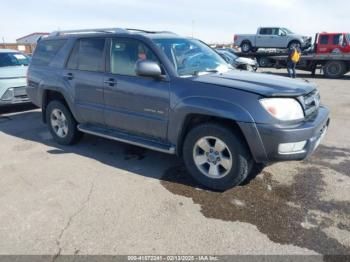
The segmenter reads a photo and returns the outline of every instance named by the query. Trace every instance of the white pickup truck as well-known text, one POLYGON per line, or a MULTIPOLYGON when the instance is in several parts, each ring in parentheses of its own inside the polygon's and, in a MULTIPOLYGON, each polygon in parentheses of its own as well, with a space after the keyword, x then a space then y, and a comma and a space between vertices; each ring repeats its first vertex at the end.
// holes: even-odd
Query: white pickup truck
POLYGON ((312 38, 307 36, 298 35, 286 28, 280 27, 259 27, 256 34, 236 34, 234 37, 234 45, 241 47, 242 52, 247 53, 251 51, 256 52, 260 48, 290 48, 294 46, 303 49, 310 47, 312 38))

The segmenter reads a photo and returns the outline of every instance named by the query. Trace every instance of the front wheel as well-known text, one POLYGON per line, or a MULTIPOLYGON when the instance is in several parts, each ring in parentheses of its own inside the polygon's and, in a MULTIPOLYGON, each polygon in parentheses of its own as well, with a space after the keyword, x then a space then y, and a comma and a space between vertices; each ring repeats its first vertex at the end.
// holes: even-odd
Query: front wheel
POLYGON ((289 49, 296 48, 297 49, 301 49, 301 43, 298 41, 293 41, 289 43, 288 48, 289 49))
POLYGON ((326 77, 331 78, 339 78, 343 76, 346 72, 346 64, 342 61, 330 61, 326 63, 323 68, 324 74, 326 77))
POLYGON ((243 182, 248 175, 252 162, 248 149, 243 139, 238 133, 218 124, 203 124, 196 127, 189 132, 185 139, 183 149, 183 157, 187 168, 192 177, 201 184, 211 189, 222 191, 226 190, 243 182))
POLYGON ((77 127, 77 123, 69 110, 63 102, 56 100, 50 102, 47 107, 46 112, 46 121, 48 125, 51 134, 56 142, 63 145, 70 145, 78 142, 82 135, 82 133, 78 131, 77 127))

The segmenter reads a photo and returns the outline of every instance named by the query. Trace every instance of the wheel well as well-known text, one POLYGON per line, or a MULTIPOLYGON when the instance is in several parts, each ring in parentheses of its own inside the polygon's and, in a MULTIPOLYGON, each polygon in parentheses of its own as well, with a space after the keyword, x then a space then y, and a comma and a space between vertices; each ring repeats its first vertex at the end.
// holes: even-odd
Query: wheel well
POLYGON ((238 135, 239 135, 246 145, 250 153, 250 149, 244 135, 243 134, 240 128, 236 122, 234 120, 223 118, 211 116, 196 114, 192 114, 187 116, 184 122, 181 134, 178 139, 177 148, 177 153, 180 157, 182 154, 182 149, 185 138, 189 131, 195 127, 201 124, 208 123, 214 123, 219 124, 228 128, 233 132, 238 135))
POLYGON ((42 105, 42 119, 45 124, 46 122, 46 110, 48 103, 54 100, 57 100, 62 102, 68 107, 65 99, 63 95, 59 92, 51 90, 45 90, 43 94, 42 105))

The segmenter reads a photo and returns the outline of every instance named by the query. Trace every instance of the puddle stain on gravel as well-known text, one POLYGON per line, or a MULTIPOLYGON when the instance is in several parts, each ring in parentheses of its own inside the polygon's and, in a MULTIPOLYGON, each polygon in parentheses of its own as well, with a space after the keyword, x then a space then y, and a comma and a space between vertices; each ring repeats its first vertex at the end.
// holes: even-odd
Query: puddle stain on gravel
MULTIPOLYGON (((324 201, 320 199, 319 192, 323 190, 324 186, 322 170, 318 167, 306 166, 299 168, 292 185, 282 185, 272 179, 273 174, 264 171, 255 178, 244 185, 236 187, 223 193, 219 193, 200 189, 198 184, 187 174, 183 166, 174 167, 167 170, 164 174, 161 182, 164 187, 172 193, 190 198, 197 204, 201 205, 201 212, 205 217, 229 221, 237 221, 249 223, 256 226, 260 232, 267 235, 271 241, 282 244, 291 244, 323 254, 350 254, 350 247, 344 246, 321 230, 333 225, 343 229, 350 226, 350 206, 348 202, 330 201, 324 201), (311 211, 320 211, 326 214, 338 214, 346 218, 342 224, 336 223, 327 217, 320 217, 311 211)), ((309 162, 326 154, 325 159, 330 156, 326 153, 330 148, 321 148, 320 153, 316 154, 309 162)), ((340 155, 341 149, 336 149, 340 155)))

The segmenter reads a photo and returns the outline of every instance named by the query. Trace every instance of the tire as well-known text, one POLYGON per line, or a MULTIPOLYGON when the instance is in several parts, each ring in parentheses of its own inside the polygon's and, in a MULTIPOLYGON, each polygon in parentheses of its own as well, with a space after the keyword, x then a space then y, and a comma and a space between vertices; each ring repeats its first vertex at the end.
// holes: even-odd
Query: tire
POLYGON ((251 51, 252 47, 251 43, 248 41, 244 41, 243 43, 242 41, 241 48, 242 52, 245 53, 249 53, 251 51))
POLYGON ((301 43, 299 41, 293 40, 295 41, 291 41, 288 45, 288 49, 292 49, 290 48, 295 47, 301 49, 301 43))
POLYGON ((328 61, 323 68, 324 75, 329 78, 339 78, 343 76, 346 72, 346 64, 342 61, 328 61))
POLYGON ((271 65, 271 60, 269 58, 265 57, 260 57, 258 60, 259 66, 262 67, 267 67, 271 65))
POLYGON ((190 130, 185 139, 183 149, 183 158, 188 171, 193 178, 201 184, 210 189, 220 191, 224 191, 242 183, 247 177, 253 162, 246 144, 240 134, 220 125, 213 123, 209 123, 200 125, 190 130), (202 149, 205 145, 209 146, 206 151, 202 149), (231 165, 228 163, 231 156, 231 165), (215 172, 210 171, 212 166, 213 168, 215 172), (224 150, 220 151, 223 147, 227 147, 224 150), (214 150, 210 154, 210 148, 214 150), (218 155, 216 151, 220 152, 218 155), (203 164, 201 165, 198 160, 203 164), (217 159, 221 157, 223 159, 217 159))
POLYGON ((54 139, 58 144, 65 145, 70 145, 74 144, 78 142, 82 136, 82 134, 77 128, 77 123, 70 111, 64 103, 58 100, 54 100, 49 103, 46 109, 46 122, 50 131, 50 132, 54 139))

